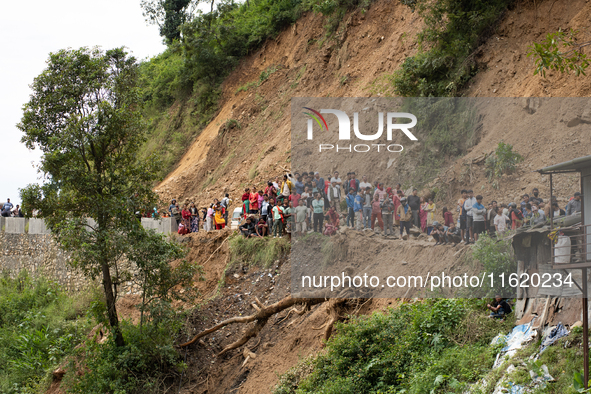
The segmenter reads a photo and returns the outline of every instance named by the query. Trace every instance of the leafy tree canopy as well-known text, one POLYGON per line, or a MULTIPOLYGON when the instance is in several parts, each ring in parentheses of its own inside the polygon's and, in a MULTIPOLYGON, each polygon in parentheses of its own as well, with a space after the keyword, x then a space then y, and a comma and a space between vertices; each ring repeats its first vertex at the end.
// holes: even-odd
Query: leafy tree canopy
POLYGON ((160 34, 166 41, 169 44, 176 40, 180 39, 180 26, 184 23, 190 20, 193 12, 192 8, 198 4, 199 0, 141 0, 141 6, 143 10, 143 14, 149 24, 154 24, 159 26, 160 30, 160 34))
POLYGON ((24 134, 22 141, 30 149, 39 148, 43 153, 39 169, 46 179, 43 185, 29 185, 21 193, 25 210, 29 215, 33 207, 37 209, 64 248, 72 253, 73 264, 93 278, 101 276, 106 299, 109 324, 115 329, 117 344, 122 345, 123 339, 118 329, 118 320, 115 304, 118 284, 123 276, 117 263, 136 246, 144 230, 136 216, 137 211, 154 206, 157 199, 152 187, 160 163, 154 156, 140 162, 136 153, 145 140, 145 129, 140 113, 140 101, 136 85, 138 68, 136 61, 121 48, 104 51, 97 48, 64 49, 50 55, 46 69, 33 81, 30 101, 25 105, 22 120, 17 126, 24 134))

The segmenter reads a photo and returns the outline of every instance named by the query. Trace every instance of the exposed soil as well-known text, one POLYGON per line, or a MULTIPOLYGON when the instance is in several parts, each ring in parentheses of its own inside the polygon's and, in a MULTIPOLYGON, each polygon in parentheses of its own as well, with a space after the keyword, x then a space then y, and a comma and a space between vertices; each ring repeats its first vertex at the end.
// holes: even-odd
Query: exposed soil
MULTIPOLYGON (((228 326, 205 337, 185 350, 189 367, 181 393, 263 393, 270 392, 278 377, 302 359, 321 350, 323 342, 322 326, 328 319, 326 303, 314 306, 301 316, 286 310, 271 318, 259 335, 244 346, 219 357, 217 355, 224 347, 238 339, 249 325, 237 324, 228 326), (245 357, 243 352, 246 347, 257 355, 255 359, 249 359, 244 366, 245 357)), ((228 318, 253 314, 255 310, 252 306, 256 296, 265 306, 278 301, 291 293, 291 265, 289 260, 282 259, 268 269, 248 268, 247 264, 235 264, 226 271, 224 283, 217 296, 196 309, 189 322, 191 330, 182 341, 228 318)), ((451 257, 464 254, 468 247, 434 247, 422 235, 420 240, 406 241, 376 238, 374 243, 382 247, 384 253, 397 255, 399 265, 391 267, 398 275, 411 273, 421 259, 437 270, 450 269, 451 257)), ((389 306, 396 306, 401 301, 383 298, 353 302, 347 313, 365 315, 389 306)), ((371 233, 350 235, 350 250, 374 237, 371 233)), ((196 246, 191 254, 201 254, 201 247, 196 246)), ((210 269, 206 267, 206 275, 210 269)))

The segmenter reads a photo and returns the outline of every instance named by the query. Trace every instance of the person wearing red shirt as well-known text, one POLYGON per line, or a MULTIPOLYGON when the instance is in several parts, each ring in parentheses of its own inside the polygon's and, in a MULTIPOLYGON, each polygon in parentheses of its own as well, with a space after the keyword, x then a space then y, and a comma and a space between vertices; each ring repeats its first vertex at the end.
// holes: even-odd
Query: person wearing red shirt
POLYGON ((255 187, 253 187, 252 192, 250 195, 249 199, 250 203, 250 211, 249 213, 253 214, 257 214, 258 212, 258 198, 259 196, 257 191, 255 187))
POLYGON ((267 194, 269 198, 275 200, 277 196, 277 190, 273 184, 273 182, 269 181, 267 184, 267 186, 264 191, 264 194, 267 194))
POLYGON ((293 204, 293 206, 299 206, 299 200, 301 197, 301 195, 294 189, 289 197, 289 202, 290 200, 293 204))
POLYGON ((246 187, 245 192, 242 196, 241 200, 243 203, 243 214, 245 215, 249 213, 250 197, 250 189, 246 187))
POLYGON ((453 221, 453 216, 451 212, 449 211, 448 211, 447 207, 443 207, 442 212, 443 212, 444 222, 444 226, 446 227, 450 227, 454 220, 453 221))

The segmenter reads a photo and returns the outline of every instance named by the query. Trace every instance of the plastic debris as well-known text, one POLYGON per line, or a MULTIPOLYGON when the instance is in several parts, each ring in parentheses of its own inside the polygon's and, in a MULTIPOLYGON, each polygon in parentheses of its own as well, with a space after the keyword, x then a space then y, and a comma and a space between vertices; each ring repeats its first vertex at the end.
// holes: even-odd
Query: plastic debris
POLYGON ((569 331, 560 323, 552 329, 548 336, 543 339, 540 348, 540 354, 548 347, 555 343, 559 339, 568 335, 569 331))
POLYGON ((493 369, 501 365, 504 360, 513 357, 517 350, 523 347, 523 345, 531 341, 536 337, 537 333, 532 327, 535 318, 529 323, 515 326, 511 333, 505 336, 499 335, 492 340, 491 345, 497 344, 504 339, 506 343, 506 345, 497 356, 493 369))

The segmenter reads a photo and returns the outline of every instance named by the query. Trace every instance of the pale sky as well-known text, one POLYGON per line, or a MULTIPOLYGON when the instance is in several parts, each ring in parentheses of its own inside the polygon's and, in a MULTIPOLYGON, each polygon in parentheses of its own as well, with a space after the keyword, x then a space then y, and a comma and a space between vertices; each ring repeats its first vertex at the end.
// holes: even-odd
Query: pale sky
POLYGON ((18 189, 38 181, 39 175, 31 164, 40 157, 39 151, 28 151, 20 141, 22 134, 15 126, 20 120, 22 115, 22 105, 29 100, 30 90, 29 86, 44 68, 49 53, 66 48, 92 47, 98 45, 105 49, 126 46, 136 58, 143 59, 161 53, 165 48, 159 35, 157 26, 147 26, 144 20, 139 0, 106 0, 88 3, 83 1, 65 0, 57 0, 47 1, 34 0, 26 2, 3 2, 0 17, 0 167, 0 203, 10 197, 13 204, 20 203, 18 189))

